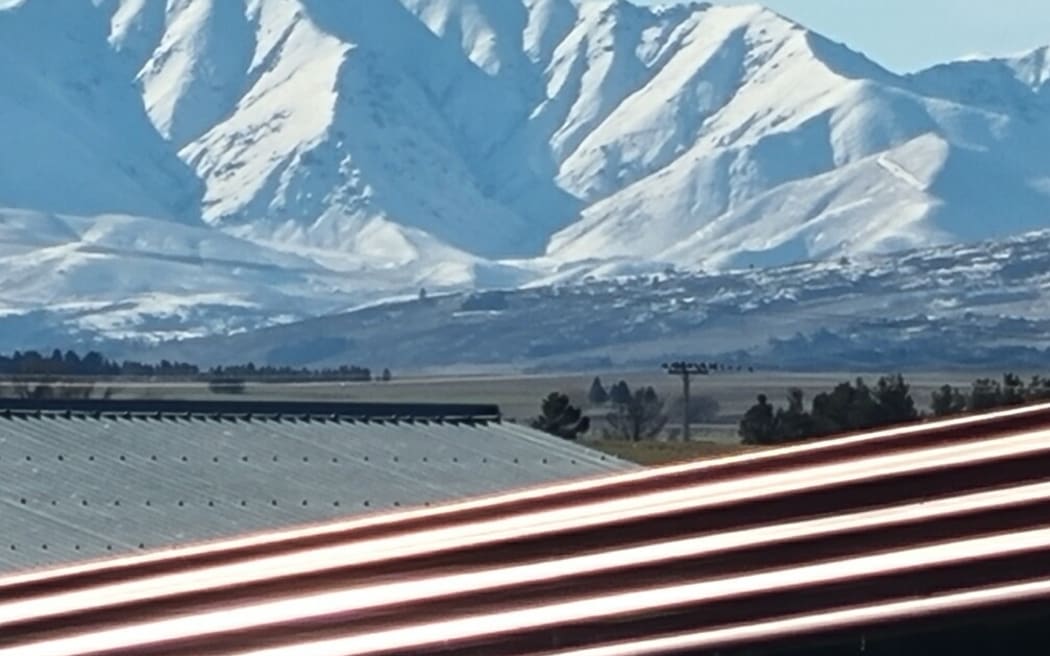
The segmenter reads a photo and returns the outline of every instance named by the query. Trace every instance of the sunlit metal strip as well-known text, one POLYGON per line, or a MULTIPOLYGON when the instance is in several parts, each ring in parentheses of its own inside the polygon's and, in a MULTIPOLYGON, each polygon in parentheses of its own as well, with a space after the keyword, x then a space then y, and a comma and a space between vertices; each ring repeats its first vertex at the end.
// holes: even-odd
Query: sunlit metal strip
POLYGON ((64 639, 40 643, 39 648, 54 653, 75 653, 67 650, 88 645, 97 650, 115 650, 140 641, 141 645, 248 629, 281 622, 296 622, 318 617, 443 598, 455 603, 454 597, 485 590, 504 589, 546 581, 567 581, 575 577, 631 567, 672 563, 678 560, 776 544, 805 537, 816 538, 847 532, 885 530, 904 524, 1005 509, 1018 504, 1033 505, 1037 499, 1050 500, 1050 482, 865 512, 762 527, 721 534, 646 544, 618 550, 482 570, 464 566, 464 571, 370 586, 355 586, 306 596, 290 590, 282 599, 246 603, 232 595, 223 598, 224 608, 167 619, 145 619, 152 614, 148 607, 140 608, 121 628, 99 631, 79 631, 64 639))
POLYGON ((701 631, 623 641, 613 644, 546 652, 541 656, 646 656, 659 654, 682 653, 686 650, 728 649, 735 646, 781 639, 796 639, 809 635, 830 633, 834 631, 882 624, 894 620, 913 620, 1027 601, 1050 600, 1050 578, 1041 578, 1001 586, 985 587, 922 598, 858 606, 753 622, 701 631))
POLYGON ((751 500, 788 494, 804 489, 812 490, 909 472, 916 473, 1050 451, 1050 431, 1039 431, 990 441, 898 453, 716 483, 651 494, 632 499, 589 504, 551 511, 539 511, 452 529, 437 529, 388 538, 352 542, 292 553, 125 582, 112 583, 85 589, 25 600, 17 599, 0 603, 0 627, 33 618, 39 618, 205 590, 216 590, 271 578, 293 577, 332 569, 390 559, 547 534, 582 526, 621 524, 634 519, 700 507, 712 507, 745 497, 751 500))
MULTIPOLYGON (((391 653, 397 651, 406 653, 435 644, 462 642, 482 636, 508 634, 526 629, 654 611, 679 605, 772 591, 784 592, 893 572, 918 571, 932 563, 959 563, 995 555, 1050 549, 1050 528, 1043 527, 1033 530, 898 551, 720 580, 698 581, 651 589, 626 589, 617 593, 594 597, 575 597, 570 600, 494 613, 481 613, 457 619, 418 624, 408 622, 383 630, 360 634, 348 623, 345 637, 314 641, 299 641, 292 645, 236 652, 238 656, 342 656, 391 653)), ((27 656, 62 653, 52 648, 44 651, 14 650, 9 656, 27 656)), ((90 651, 93 647, 88 642, 72 648, 90 651)))

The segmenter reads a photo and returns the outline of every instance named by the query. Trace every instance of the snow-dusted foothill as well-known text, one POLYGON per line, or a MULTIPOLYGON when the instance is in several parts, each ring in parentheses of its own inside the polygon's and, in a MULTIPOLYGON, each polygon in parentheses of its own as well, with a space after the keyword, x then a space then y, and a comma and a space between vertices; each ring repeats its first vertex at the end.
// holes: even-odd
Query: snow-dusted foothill
POLYGON ((596 280, 583 270, 565 273, 522 289, 407 298, 230 337, 210 337, 126 352, 139 357, 149 355, 198 361, 230 361, 240 358, 296 364, 380 363, 403 370, 463 370, 655 366, 673 355, 792 367, 936 367, 990 364, 1000 367, 1045 365, 1050 339, 1050 232, 1042 231, 1007 240, 921 249, 888 256, 875 255, 804 262, 782 267, 699 273, 656 268, 608 271, 609 277, 596 280))

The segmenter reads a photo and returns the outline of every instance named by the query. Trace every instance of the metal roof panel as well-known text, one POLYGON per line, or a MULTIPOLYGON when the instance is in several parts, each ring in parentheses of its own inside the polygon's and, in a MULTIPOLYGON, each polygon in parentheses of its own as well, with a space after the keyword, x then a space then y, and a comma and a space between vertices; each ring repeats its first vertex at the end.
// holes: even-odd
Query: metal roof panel
POLYGON ((634 469, 632 464, 522 426, 489 422, 481 424, 302 421, 263 419, 188 419, 171 417, 69 417, 48 413, 0 418, 0 570, 20 569, 342 517, 367 512, 429 504, 565 479, 634 469))

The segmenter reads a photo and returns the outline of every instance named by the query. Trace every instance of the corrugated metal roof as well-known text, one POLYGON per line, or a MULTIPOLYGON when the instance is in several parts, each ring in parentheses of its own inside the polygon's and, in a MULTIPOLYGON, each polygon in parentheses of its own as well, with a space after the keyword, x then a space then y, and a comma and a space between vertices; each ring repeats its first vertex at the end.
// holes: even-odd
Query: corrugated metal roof
POLYGON ((0 570, 13 570, 177 544, 375 511, 423 505, 563 479, 631 469, 633 465, 525 427, 502 423, 389 422, 240 418, 211 419, 203 416, 39 413, 0 413, 0 570))

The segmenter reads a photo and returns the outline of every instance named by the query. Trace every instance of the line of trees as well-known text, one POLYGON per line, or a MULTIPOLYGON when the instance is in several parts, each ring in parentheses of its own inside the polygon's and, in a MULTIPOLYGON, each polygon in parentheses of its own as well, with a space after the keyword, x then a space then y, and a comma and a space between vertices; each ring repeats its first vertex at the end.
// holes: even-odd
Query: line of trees
MULTIPOLYGON (((1008 372, 1001 379, 979 378, 966 389, 945 385, 932 391, 927 411, 921 410, 913 395, 911 386, 901 374, 883 376, 870 386, 863 378, 841 383, 830 390, 816 395, 808 405, 804 392, 796 387, 788 391, 785 405, 775 407, 765 394, 758 395, 757 403, 747 410, 739 424, 738 433, 744 444, 772 445, 909 423, 921 420, 1039 402, 1050 402, 1050 377, 1035 376, 1027 380, 1008 372)), ((602 438, 633 441, 653 439, 665 432, 671 420, 676 420, 684 415, 683 398, 678 398, 668 405, 651 386, 633 390, 622 380, 607 388, 596 377, 586 393, 592 416, 572 404, 569 396, 559 392, 552 393, 541 403, 541 413, 532 423, 533 427, 567 439, 575 439, 597 427, 602 438)), ((690 421, 699 424, 716 421, 720 412, 719 403, 710 397, 698 396, 690 399, 690 421)))
MULTIPOLYGON (((203 369, 193 364, 163 360, 154 364, 131 361, 118 362, 107 358, 94 350, 82 356, 71 350, 63 351, 56 349, 49 356, 36 351, 15 352, 11 355, 0 355, 0 376, 13 378, 22 377, 40 377, 44 378, 81 377, 102 378, 119 377, 154 378, 175 378, 195 380, 235 379, 246 380, 267 380, 277 382, 311 380, 372 381, 372 373, 368 368, 351 365, 323 369, 295 368, 286 366, 278 367, 266 365, 258 366, 252 363, 203 369)), ((384 370, 379 379, 390 380, 389 370, 384 370)))
MULTIPOLYGON (((669 404, 660 398, 653 387, 645 387, 632 391, 626 381, 621 380, 606 390, 600 379, 595 377, 588 392, 588 400, 593 407, 611 406, 611 410, 605 417, 606 426, 602 434, 607 438, 635 441, 655 438, 663 432, 671 421, 679 420, 685 417, 685 399, 679 396, 669 404)), ((720 404, 712 397, 700 395, 691 397, 689 403, 689 422, 700 424, 715 421, 720 413, 720 404)), ((732 367, 723 367, 715 363, 707 364, 709 371, 731 371, 732 367)))
POLYGON ((976 412, 1050 400, 1050 379, 1034 375, 1027 383, 1015 374, 1006 373, 1001 381, 987 378, 976 379, 967 390, 961 390, 946 384, 933 392, 931 402, 931 413, 938 418, 964 412, 976 412))
MULTIPOLYGON (((623 383, 612 388, 608 398, 611 411, 605 415, 605 426, 602 432, 604 438, 636 441, 653 438, 662 431, 667 422, 663 401, 651 386, 632 391, 623 383)), ((578 407, 573 405, 568 395, 554 391, 541 402, 541 414, 531 422, 532 427, 562 438, 574 440, 591 429, 591 419, 578 407)))
POLYGON ((902 375, 884 376, 871 387, 861 378, 853 382, 843 382, 831 390, 817 395, 807 410, 803 391, 795 388, 788 391, 785 407, 774 407, 764 393, 758 396, 757 403, 746 412, 739 425, 739 435, 745 444, 773 445, 913 422, 926 417, 945 417, 967 412, 977 412, 1050 400, 1050 379, 1036 376, 1026 382, 1012 373, 1006 373, 1001 380, 986 378, 976 379, 967 390, 945 385, 932 392, 928 413, 918 411, 909 386, 902 375))
MULTIPOLYGON (((654 439, 664 432, 671 419, 684 417, 684 399, 678 398, 668 406, 652 386, 647 386, 632 390, 626 381, 621 380, 606 389, 599 378, 595 378, 588 391, 587 397, 591 407, 606 410, 601 417, 601 436, 606 439, 636 441, 654 439)), ((568 395, 554 391, 541 402, 541 414, 531 422, 532 427, 566 439, 575 439, 592 428, 591 417, 585 416, 582 409, 573 405, 568 395)), ((700 396, 690 399, 690 420, 699 423, 715 420, 720 410, 718 402, 709 397, 700 396)))

